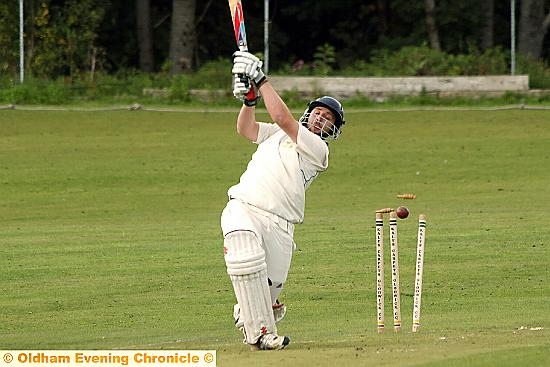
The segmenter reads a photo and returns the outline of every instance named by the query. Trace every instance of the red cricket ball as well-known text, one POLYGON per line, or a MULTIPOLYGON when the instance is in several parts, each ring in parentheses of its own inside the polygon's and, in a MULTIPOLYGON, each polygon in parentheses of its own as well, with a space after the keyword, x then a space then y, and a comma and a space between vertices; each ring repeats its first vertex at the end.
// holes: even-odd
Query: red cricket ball
POLYGON ((398 218, 403 219, 407 218, 409 214, 409 211, 406 207, 402 206, 401 206, 396 209, 396 214, 398 218))

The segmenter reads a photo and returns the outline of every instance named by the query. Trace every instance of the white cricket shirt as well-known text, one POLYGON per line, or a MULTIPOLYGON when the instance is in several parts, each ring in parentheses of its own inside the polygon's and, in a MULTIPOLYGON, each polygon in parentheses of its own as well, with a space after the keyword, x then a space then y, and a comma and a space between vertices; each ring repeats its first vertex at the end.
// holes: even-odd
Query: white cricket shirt
POLYGON ((239 182, 228 190, 229 197, 234 198, 279 216, 293 223, 303 223, 305 204, 305 191, 318 174, 328 168, 328 158, 329 152, 327 144, 319 137, 300 124, 296 143, 295 144, 277 124, 259 123, 259 129, 257 141, 258 146, 239 182))

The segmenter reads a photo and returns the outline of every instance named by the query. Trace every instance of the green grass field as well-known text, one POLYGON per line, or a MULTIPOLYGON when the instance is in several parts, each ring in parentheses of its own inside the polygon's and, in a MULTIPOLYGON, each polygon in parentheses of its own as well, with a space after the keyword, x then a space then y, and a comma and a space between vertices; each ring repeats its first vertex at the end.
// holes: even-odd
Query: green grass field
POLYGON ((297 249, 282 299, 290 310, 279 326, 280 333, 292 337, 290 348, 276 352, 251 352, 232 323, 233 294, 224 266, 219 216, 226 202, 226 189, 237 181, 255 147, 236 134, 234 127, 236 112, 69 112, 0 110, 0 349, 216 349, 219 366, 426 366, 550 366, 550 111, 441 111, 395 112, 349 111, 342 140, 331 144, 330 167, 309 190, 305 224, 296 228, 297 249), (412 215, 399 223, 403 332, 392 332, 389 262, 386 273, 386 333, 376 333, 374 210, 405 203, 412 215), (420 212, 428 215, 421 330, 413 335, 411 327, 417 219, 420 212), (411 192, 418 195, 415 201, 400 202, 394 195, 411 192))

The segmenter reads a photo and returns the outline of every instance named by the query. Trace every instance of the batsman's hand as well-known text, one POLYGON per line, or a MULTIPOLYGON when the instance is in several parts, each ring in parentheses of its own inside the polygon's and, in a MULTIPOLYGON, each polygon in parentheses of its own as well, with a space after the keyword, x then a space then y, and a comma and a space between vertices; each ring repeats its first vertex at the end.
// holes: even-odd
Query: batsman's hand
POLYGON ((259 94, 256 86, 251 83, 250 79, 246 76, 242 74, 234 74, 233 95, 238 99, 242 101, 245 105, 250 107, 256 105, 259 98, 259 94))
POLYGON ((263 62, 251 53, 244 51, 238 51, 233 54, 233 63, 234 63, 232 71, 233 74, 242 74, 247 76, 253 81, 255 85, 259 87, 267 79, 262 69, 263 62))
POLYGON ((243 101, 245 96, 249 91, 251 87, 250 79, 246 76, 242 74, 234 74, 233 89, 233 95, 238 99, 242 101, 243 101))

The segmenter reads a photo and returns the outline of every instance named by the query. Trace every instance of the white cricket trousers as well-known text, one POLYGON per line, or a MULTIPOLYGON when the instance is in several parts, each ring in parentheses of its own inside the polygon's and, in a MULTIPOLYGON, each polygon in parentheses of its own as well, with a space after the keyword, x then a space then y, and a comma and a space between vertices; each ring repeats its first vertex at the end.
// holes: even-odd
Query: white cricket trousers
POLYGON ((242 230, 254 232, 259 241, 258 245, 265 253, 265 259, 267 267, 267 274, 271 283, 282 285, 286 281, 291 262, 293 252, 295 248, 295 244, 293 240, 294 228, 293 224, 275 215, 235 199, 231 199, 227 204, 222 213, 221 220, 221 226, 224 237, 230 232, 242 230))

